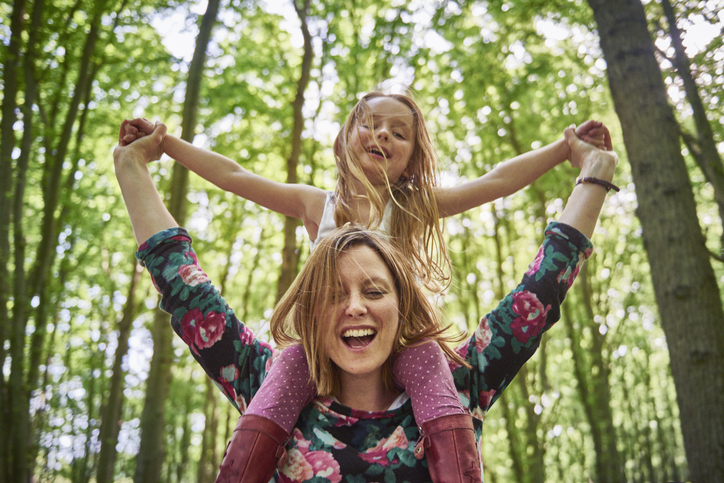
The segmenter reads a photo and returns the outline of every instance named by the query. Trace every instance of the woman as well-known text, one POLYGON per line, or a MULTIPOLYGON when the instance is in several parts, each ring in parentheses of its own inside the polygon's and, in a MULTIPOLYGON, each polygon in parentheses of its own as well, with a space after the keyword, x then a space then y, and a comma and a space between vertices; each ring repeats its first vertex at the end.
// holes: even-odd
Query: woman
MULTIPOLYGON (((450 451, 457 435, 433 426, 417 428, 408 399, 396 389, 389 374, 395 353, 407 346, 431 340, 442 341, 441 324, 411 275, 409 265, 384 238, 353 226, 345 226, 326 238, 309 258, 296 281, 272 316, 273 334, 287 344, 298 338, 304 349, 319 397, 304 409, 288 442, 269 434, 260 453, 270 458, 287 453, 278 467, 277 481, 340 481, 355 476, 357 481, 430 481, 427 459, 443 459, 443 451, 450 451)), ((483 415, 537 347, 541 334, 559 318, 559 306, 576 275, 579 264, 591 254, 590 240, 614 172, 617 155, 582 142, 570 127, 565 133, 574 164, 581 167, 581 175, 558 223, 549 224, 543 245, 520 285, 483 319, 473 335, 456 348, 450 367, 462 402, 476 417, 473 430, 480 441, 483 415)), ((152 134, 114 151, 116 172, 140 248, 138 253, 163 297, 162 308, 172 314, 172 326, 189 346, 194 356, 242 413, 264 379, 274 354, 270 346, 254 338, 219 296, 198 264, 187 233, 179 228, 163 204, 148 173, 145 162, 160 157, 159 144, 166 128, 160 124, 152 134)), ((480 481, 479 457, 465 471, 472 481, 480 481)), ((234 437, 243 437, 244 428, 239 428, 234 437)))

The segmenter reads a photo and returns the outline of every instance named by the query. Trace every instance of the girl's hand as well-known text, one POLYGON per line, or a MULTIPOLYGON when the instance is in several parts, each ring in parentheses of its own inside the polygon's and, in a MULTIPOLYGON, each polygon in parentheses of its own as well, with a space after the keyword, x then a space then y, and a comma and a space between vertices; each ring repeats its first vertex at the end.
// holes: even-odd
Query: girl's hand
POLYGON ((113 156, 116 168, 120 167, 124 164, 135 162, 143 162, 144 164, 159 159, 163 154, 163 142, 165 138, 166 130, 166 126, 161 123, 151 124, 146 119, 141 131, 132 123, 137 120, 132 121, 124 120, 121 126, 119 136, 119 144, 114 150, 113 156), (128 131, 137 131, 132 140, 127 142, 123 141, 129 137, 128 131), (152 128, 147 133, 148 125, 152 128))
MULTIPOLYGON (((612 150, 612 141, 607 127, 603 123, 596 121, 590 120, 585 122, 576 128, 573 124, 569 129, 574 127, 576 137, 577 137, 584 142, 592 145, 601 150, 608 151, 612 150)), ((577 160, 575 160, 572 152, 569 152, 568 158, 574 167, 581 167, 577 160)), ((571 143, 568 141, 569 149, 571 148, 571 143)))
POLYGON ((136 118, 132 120, 125 120, 123 121, 119 135, 119 146, 126 146, 134 141, 152 133, 155 129, 155 125, 145 118, 136 118))
MULTIPOLYGON (((602 124, 598 122, 599 126, 590 127, 582 139, 572 125, 564 131, 564 136, 570 150, 570 161, 572 166, 581 168, 581 176, 585 177, 590 176, 612 182, 615 169, 618 162, 618 156, 612 150, 612 145, 609 130, 602 124), (585 141, 585 138, 589 136, 592 130, 595 130, 597 139, 602 140, 600 149, 596 144, 585 141)), ((579 129, 583 128, 588 123, 584 123, 579 129)))

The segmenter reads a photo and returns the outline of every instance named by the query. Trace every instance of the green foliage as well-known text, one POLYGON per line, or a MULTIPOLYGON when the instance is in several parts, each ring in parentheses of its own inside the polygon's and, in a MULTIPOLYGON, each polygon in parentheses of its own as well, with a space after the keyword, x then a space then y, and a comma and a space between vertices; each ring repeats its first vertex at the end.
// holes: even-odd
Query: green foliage
MULTIPOLYGON (((438 146, 445 184, 481 176, 503 160, 559 139, 566 126, 593 118, 610 125, 622 161, 617 179, 623 191, 609 198, 594 241, 597 249, 587 268, 593 321, 585 311, 585 297, 574 290, 569 301, 572 329, 586 367, 591 368, 594 331, 599 331, 611 398, 613 424, 629 479, 659 480, 684 475, 685 464, 664 336, 660 327, 621 136, 611 104, 590 10, 580 1, 405 2, 382 0, 349 3, 315 0, 308 19, 314 40, 315 58, 306 102, 300 180, 331 190, 337 178, 331 148, 335 134, 360 94, 389 79, 411 83, 438 146)), ((92 473, 99 448, 97 434, 130 280, 135 243, 114 177, 111 154, 121 120, 139 116, 165 121, 171 133, 180 134, 181 108, 189 53, 168 49, 157 27, 180 22, 192 37, 199 18, 185 2, 46 2, 34 68, 38 91, 23 214, 27 270, 37 261, 53 163, 64 163, 53 235, 55 255, 42 302, 30 292, 27 345, 36 331, 38 303, 51 314, 41 344, 40 379, 31 400, 37 480, 83 480, 92 473), (95 8, 104 8, 98 41, 92 56, 93 79, 76 119, 66 126, 91 18, 95 8), (65 128, 73 132, 65 159, 54 159, 65 128)), ((233 1, 223 6, 210 48, 201 93, 196 142, 239 162, 246 170, 282 182, 291 145, 292 109, 301 63, 298 21, 290 4, 282 13, 259 1, 233 1)), ((512 447, 525 460, 531 455, 531 440, 542 444, 546 481, 583 481, 594 476, 595 449, 573 366, 572 340, 561 322, 547 335, 545 346, 526 366, 526 394, 515 385, 485 420, 483 456, 489 481, 513 481, 512 447), (522 432, 515 440, 509 428, 522 432)), ((524 191, 446 221, 454 278, 443 304, 447 319, 461 330, 473 331, 481 317, 519 280, 534 255, 547 220, 558 216, 577 172, 568 165, 558 167, 524 191)), ((188 224, 202 263, 229 303, 258 336, 268 340, 268 321, 281 260, 283 218, 191 175, 188 224)), ((196 476, 204 418, 204 376, 177 339, 167 419, 169 439, 165 476, 170 481, 186 481, 196 476)), ((142 277, 125 370, 125 389, 115 477, 131 478, 151 348, 150 324, 157 297, 146 277, 142 277)), ((691 56, 710 120, 721 120, 722 42, 719 35, 691 56)), ((712 191, 691 161, 690 170, 697 195, 699 213, 713 247, 722 230, 712 191)), ((702 19, 721 28, 721 22, 699 2, 681 2, 680 16, 688 26, 702 19)), ((219 397, 222 414, 216 445, 219 457, 236 417, 219 397)), ((163 193, 167 190, 173 161, 165 159, 148 167, 163 193)), ((0 4, 3 42, 0 60, 7 62, 10 3, 0 4)), ((655 1, 647 5, 654 33, 665 51, 666 37, 656 22, 662 17, 655 1)), ((685 101, 673 98, 682 126, 692 125, 685 101)), ((18 102, 22 105, 29 80, 22 69, 16 73, 20 87, 18 102)), ((299 230, 298 244, 303 261, 308 252, 306 235, 299 230)), ((664 74, 674 93, 679 82, 671 68, 664 74)), ((712 122, 717 140, 723 140, 722 122, 712 122)), ((23 132, 23 119, 15 125, 17 143, 23 132)), ((7 384, 10 360, 6 355, 3 376, 7 384)), ((720 280, 724 279, 724 266, 715 266, 720 280)))

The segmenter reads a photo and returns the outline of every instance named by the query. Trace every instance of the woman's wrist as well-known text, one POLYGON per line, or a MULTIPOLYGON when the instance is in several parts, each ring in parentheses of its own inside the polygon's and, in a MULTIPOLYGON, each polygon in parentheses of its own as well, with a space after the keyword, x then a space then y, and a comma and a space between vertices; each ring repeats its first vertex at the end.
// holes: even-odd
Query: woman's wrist
POLYGON ((591 156, 587 156, 584 160, 581 167, 580 178, 595 178, 609 183, 613 182, 616 167, 618 159, 615 153, 606 151, 598 151, 591 156))

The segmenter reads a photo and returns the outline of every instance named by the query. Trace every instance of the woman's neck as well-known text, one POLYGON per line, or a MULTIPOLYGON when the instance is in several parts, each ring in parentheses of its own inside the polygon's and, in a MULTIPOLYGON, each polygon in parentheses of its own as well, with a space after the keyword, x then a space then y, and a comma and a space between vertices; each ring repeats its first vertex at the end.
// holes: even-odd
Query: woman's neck
POLYGON ((360 376, 345 374, 341 374, 341 388, 336 397, 340 403, 351 408, 364 411, 383 411, 387 410, 401 393, 398 389, 389 390, 386 388, 381 374, 360 376))

